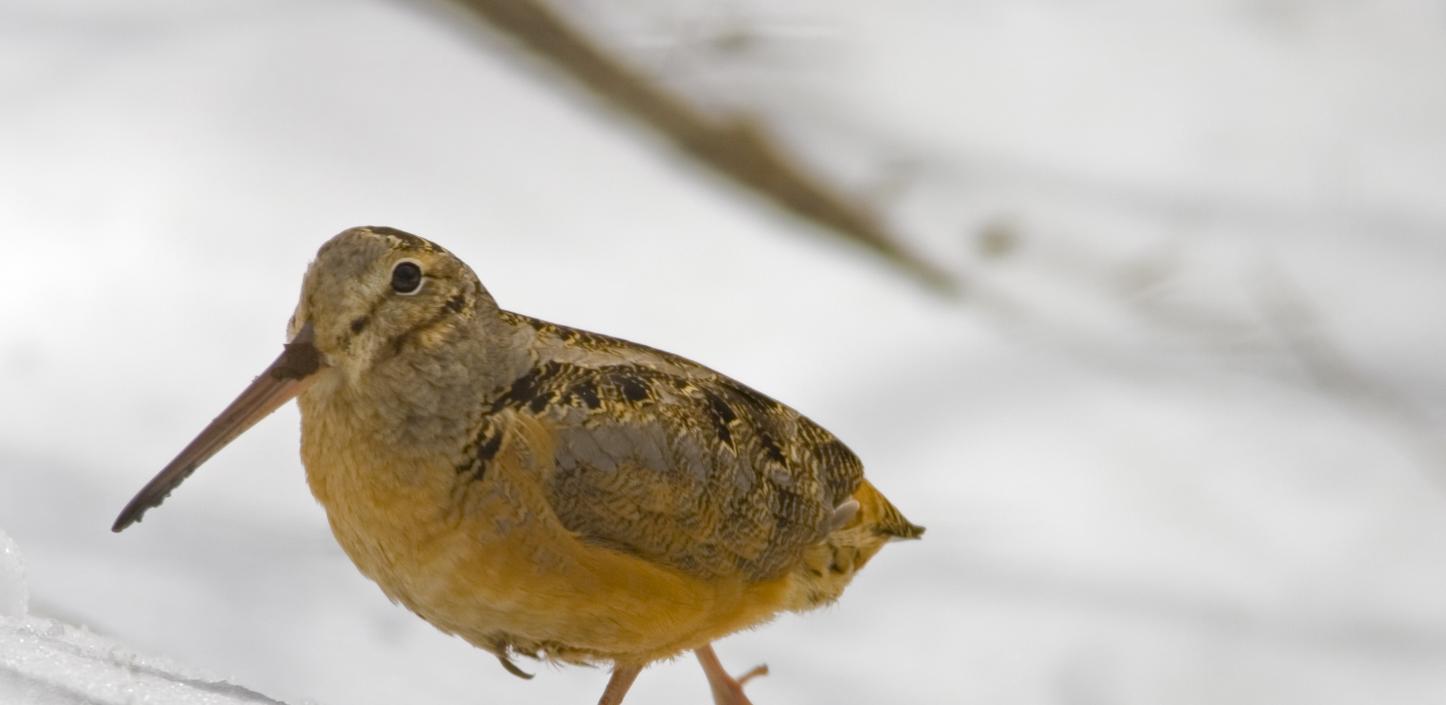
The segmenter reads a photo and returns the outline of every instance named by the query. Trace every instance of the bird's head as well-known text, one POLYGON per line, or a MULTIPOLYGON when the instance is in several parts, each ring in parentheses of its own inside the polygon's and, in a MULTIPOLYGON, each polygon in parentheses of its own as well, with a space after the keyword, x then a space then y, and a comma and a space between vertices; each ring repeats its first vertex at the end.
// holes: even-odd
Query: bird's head
POLYGON ((137 521, 215 453, 280 406, 314 386, 358 385, 391 363, 387 375, 425 372, 430 352, 441 352, 451 343, 469 339, 472 323, 497 307, 468 266, 445 249, 421 237, 386 227, 357 227, 338 234, 323 245, 306 273, 299 302, 288 326, 288 341, 283 352, 214 420, 132 499, 112 526, 117 532, 137 521))
POLYGON ((495 305, 470 268, 447 250, 423 238, 394 229, 382 227, 360 227, 345 231, 323 244, 305 276, 299 301, 288 327, 288 339, 308 336, 324 367, 334 368, 341 377, 354 383, 374 367, 408 352, 434 350, 461 336, 479 311, 495 310, 495 305))

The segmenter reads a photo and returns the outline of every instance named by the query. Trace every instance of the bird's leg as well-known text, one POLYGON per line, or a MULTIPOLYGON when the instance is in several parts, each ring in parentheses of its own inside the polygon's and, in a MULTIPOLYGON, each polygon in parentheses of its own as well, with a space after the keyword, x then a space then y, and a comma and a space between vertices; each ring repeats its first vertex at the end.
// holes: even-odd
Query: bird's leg
POLYGON ((626 666, 618 664, 614 668, 612 674, 597 705, 619 705, 642 669, 642 666, 626 666))
POLYGON ((753 705, 743 692, 743 686, 749 679, 768 674, 767 665, 760 665, 750 670, 740 678, 735 679, 726 672, 710 644, 694 650, 707 678, 713 695, 715 705, 753 705))

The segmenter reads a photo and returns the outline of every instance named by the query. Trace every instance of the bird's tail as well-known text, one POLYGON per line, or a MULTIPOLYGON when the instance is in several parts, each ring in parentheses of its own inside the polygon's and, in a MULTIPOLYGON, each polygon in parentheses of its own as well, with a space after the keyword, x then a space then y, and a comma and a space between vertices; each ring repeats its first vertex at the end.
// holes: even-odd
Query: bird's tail
POLYGON ((804 611, 831 603, 840 596, 855 574, 890 540, 920 538, 925 528, 910 522, 875 488, 865 479, 852 495, 850 502, 857 505, 851 516, 830 532, 823 541, 806 550, 802 563, 793 576, 793 588, 788 608, 797 611, 804 611))
POLYGON ((857 521, 878 534, 889 538, 908 539, 916 539, 922 537, 926 528, 909 522, 894 505, 865 479, 852 496, 860 505, 857 521))

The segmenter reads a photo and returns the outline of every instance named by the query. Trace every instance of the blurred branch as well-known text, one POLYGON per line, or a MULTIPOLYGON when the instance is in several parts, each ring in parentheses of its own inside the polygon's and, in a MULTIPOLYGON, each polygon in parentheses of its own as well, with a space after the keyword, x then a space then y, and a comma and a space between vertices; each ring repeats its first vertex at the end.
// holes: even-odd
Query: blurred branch
POLYGON ((1297 285, 1278 267, 1265 267, 1259 276, 1257 298, 1263 316, 1282 344, 1319 388, 1350 408, 1364 410, 1393 423, 1416 451, 1419 459, 1430 471, 1428 475, 1439 484, 1446 485, 1442 470, 1446 468, 1446 442, 1440 434, 1440 430, 1423 411, 1402 394, 1358 369, 1326 333, 1318 315, 1297 285))
POLYGON ((740 114, 723 120, 710 116, 618 60, 540 0, 452 0, 499 31, 515 39, 612 106, 665 136, 679 151, 788 212, 860 244, 940 290, 955 291, 957 284, 954 276, 909 251, 873 211, 834 191, 777 143, 757 120, 740 114))

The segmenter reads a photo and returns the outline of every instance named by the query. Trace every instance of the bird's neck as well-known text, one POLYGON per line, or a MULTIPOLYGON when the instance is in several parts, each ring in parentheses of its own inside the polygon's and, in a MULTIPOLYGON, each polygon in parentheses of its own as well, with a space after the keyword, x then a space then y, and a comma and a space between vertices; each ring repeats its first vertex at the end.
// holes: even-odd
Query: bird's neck
POLYGON ((378 444, 396 456, 437 457, 439 453, 460 452, 466 447, 491 399, 501 395, 533 362, 531 345, 535 332, 511 319, 492 312, 472 318, 438 339, 420 341, 379 362, 352 381, 341 375, 330 385, 316 385, 299 399, 305 428, 345 443, 378 444))

